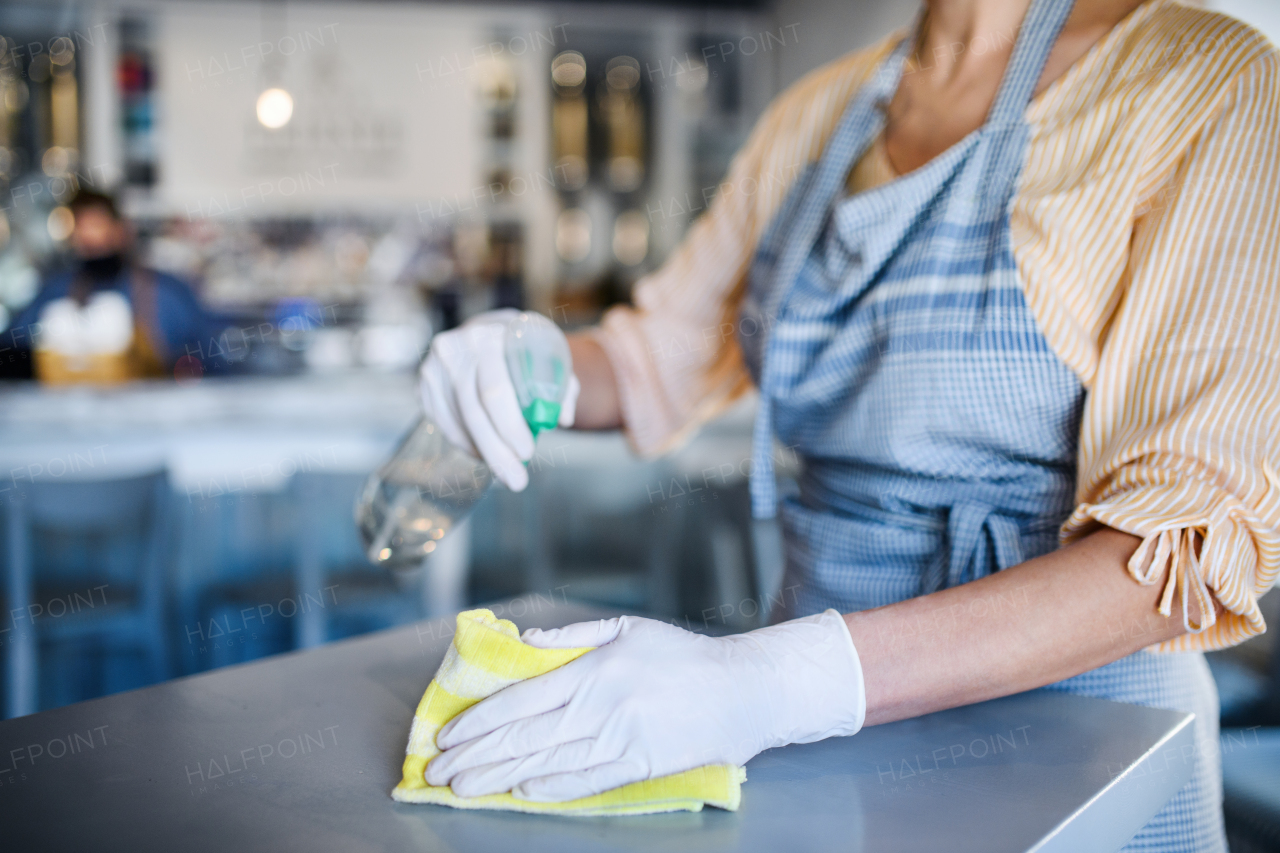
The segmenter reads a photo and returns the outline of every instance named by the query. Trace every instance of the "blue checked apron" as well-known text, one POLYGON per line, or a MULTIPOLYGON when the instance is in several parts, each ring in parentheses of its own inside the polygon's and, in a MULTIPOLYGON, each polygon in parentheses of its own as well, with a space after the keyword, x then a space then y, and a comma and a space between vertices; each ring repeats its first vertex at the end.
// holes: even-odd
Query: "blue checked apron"
MULTIPOLYGON (((1057 548, 1057 531, 1072 511, 1083 386, 1048 345, 1026 303, 1011 248, 1009 212, 1030 137, 1023 115, 1072 0, 1033 0, 987 123, 921 168, 879 187, 845 198, 846 175, 884 128, 883 107, 893 96, 915 36, 906 38, 851 101, 818 162, 802 173, 757 248, 740 316, 739 341, 760 393, 751 485, 754 512, 767 518, 778 505, 771 458, 773 436, 804 460, 796 494, 781 500, 780 511, 786 546, 787 619, 833 607, 845 612, 872 608, 970 581, 1057 548)), ((1045 688, 1197 713, 1193 779, 1141 830, 1125 851, 1224 851, 1216 692, 1202 654, 1138 654, 1045 688)))

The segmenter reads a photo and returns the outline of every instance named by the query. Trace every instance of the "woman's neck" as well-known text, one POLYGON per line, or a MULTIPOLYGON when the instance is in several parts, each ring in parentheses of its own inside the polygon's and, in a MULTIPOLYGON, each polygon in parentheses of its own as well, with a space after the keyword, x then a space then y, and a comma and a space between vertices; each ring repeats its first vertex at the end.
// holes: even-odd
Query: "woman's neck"
MULTIPOLYGON (((1033 0, 925 0, 926 11, 913 62, 918 69, 929 69, 934 85, 964 84, 966 76, 984 73, 985 68, 1005 65, 1033 0)), ((1090 46, 1146 0, 1075 0, 1042 84, 1054 78, 1090 46)))
POLYGON ((921 64, 931 67, 944 79, 959 74, 975 58, 989 63, 995 55, 1011 52, 1022 21, 1030 6, 1031 0, 926 0, 926 15, 917 52, 917 58, 921 64))
MULTIPOLYGON (((885 151, 896 172, 902 175, 919 167, 983 124, 993 102, 1032 0, 926 0, 925 16, 919 34, 919 42, 886 112, 885 151)), ((1035 91, 1037 95, 1062 75, 1123 18, 1147 0, 1077 0, 1045 64, 1035 91)))

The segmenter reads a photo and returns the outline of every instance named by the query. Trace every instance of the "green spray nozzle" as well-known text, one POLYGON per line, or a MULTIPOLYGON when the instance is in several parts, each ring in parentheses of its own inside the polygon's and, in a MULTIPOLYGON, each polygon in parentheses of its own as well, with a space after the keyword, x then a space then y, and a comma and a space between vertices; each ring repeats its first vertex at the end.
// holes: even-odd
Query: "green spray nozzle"
POLYGON ((521 312, 508 322, 504 345, 507 365, 523 415, 535 438, 543 431, 556 428, 563 402, 572 374, 571 356, 564 334, 547 318, 532 312, 521 312))
POLYGON ((541 431, 557 428, 561 407, 561 403, 548 401, 540 398, 535 398, 531 403, 523 408, 523 415, 535 439, 541 431))

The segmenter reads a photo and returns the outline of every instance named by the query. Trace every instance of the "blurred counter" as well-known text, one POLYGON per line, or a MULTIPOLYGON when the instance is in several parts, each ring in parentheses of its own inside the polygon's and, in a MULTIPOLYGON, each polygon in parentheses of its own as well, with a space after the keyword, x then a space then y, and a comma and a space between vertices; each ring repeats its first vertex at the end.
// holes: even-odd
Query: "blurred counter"
MULTIPOLYGON (((369 371, 278 377, 213 378, 187 383, 138 383, 116 388, 48 388, 32 384, 0 385, 0 501, 21 497, 33 485, 128 477, 164 467, 171 483, 173 519, 168 578, 182 671, 191 672, 288 648, 285 632, 259 649, 206 648, 189 640, 192 627, 244 602, 272 601, 306 585, 298 578, 304 550, 315 555, 329 575, 370 571, 351 514, 359 484, 388 454, 421 411, 414 374, 369 371)), ((723 628, 752 628, 766 617, 768 597, 781 586, 781 550, 776 526, 751 524, 745 500, 754 405, 749 399, 706 427, 682 448, 660 461, 635 458, 620 432, 551 431, 539 437, 528 490, 518 495, 496 487, 476 509, 464 534, 434 556, 422 595, 425 614, 460 609, 470 596, 493 597, 572 584, 577 597, 667 615, 712 613, 723 628)), ((106 578, 124 586, 124 576, 106 578)))
MULTIPOLYGON (((370 372, 302 376, 215 378, 190 383, 142 382, 118 388, 49 388, 27 383, 0 386, 0 490, 36 480, 111 478, 167 465, 175 491, 194 498, 237 492, 279 491, 296 471, 369 472, 387 455, 421 410, 414 375, 370 372)), ((754 402, 748 398, 714 422, 666 460, 681 479, 676 487, 696 490, 699 482, 723 485, 746 480, 754 402)), ((619 433, 549 433, 538 443, 543 466, 590 467, 627 464, 629 454, 619 433)), ((785 472, 792 460, 784 449, 778 461, 785 472)), ((665 501, 672 484, 653 484, 665 501)))
MULTIPOLYGON (((200 627, 226 611, 299 594, 306 553, 318 560, 322 577, 363 570, 365 581, 343 580, 344 599, 358 599, 361 586, 379 580, 369 574, 352 519, 352 503, 359 483, 387 454, 420 411, 413 374, 353 373, 288 377, 227 377, 188 382, 143 382, 112 388, 71 387, 53 388, 24 383, 0 387, 0 499, 22 499, 31 487, 80 481, 115 479, 165 469, 173 492, 165 550, 168 633, 180 672, 187 673, 287 650, 307 636, 302 620, 278 619, 242 646, 204 642, 200 627), (322 494, 305 504, 297 487, 300 474, 318 475, 322 494)), ((90 561, 55 544, 48 533, 35 543, 40 577, 82 577, 110 585, 118 598, 127 599, 134 582, 132 568, 111 549, 90 561)), ((419 612, 406 604, 401 615, 332 629, 342 632, 392 625, 419 612)), ((137 684, 109 679, 101 689, 110 692, 137 684)), ((400 606, 394 593, 385 596, 389 605, 400 606)))
POLYGON ((371 372, 316 376, 208 379, 193 383, 147 382, 113 389, 49 388, 28 384, 0 387, 0 468, 3 490, 38 480, 112 478, 166 465, 175 491, 194 498, 240 492, 279 491, 297 471, 367 472, 377 465, 419 412, 414 376, 371 372))

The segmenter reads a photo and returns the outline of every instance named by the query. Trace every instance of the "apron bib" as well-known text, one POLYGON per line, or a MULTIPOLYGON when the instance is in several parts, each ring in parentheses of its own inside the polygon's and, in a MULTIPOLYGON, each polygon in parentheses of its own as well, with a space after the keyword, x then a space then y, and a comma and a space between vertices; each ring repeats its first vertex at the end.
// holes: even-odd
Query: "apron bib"
MULTIPOLYGON (((743 355, 760 391, 751 481, 753 512, 767 518, 778 508, 786 546, 785 607, 778 621, 833 607, 844 612, 869 609, 967 582, 1056 549, 1058 530, 1074 508, 1077 445, 1085 388, 1052 350, 1025 300, 1011 245, 1009 212, 1031 134, 1023 115, 1071 5, 1070 0, 1033 0, 986 124, 922 167, 875 189, 842 198, 848 172, 884 128, 883 108, 893 96, 915 37, 906 38, 853 98, 816 163, 803 171, 757 247, 738 324, 743 355), (771 458, 774 435, 803 461, 796 494, 777 500, 771 458)), ((1158 655, 1140 653, 1048 688, 1197 713, 1196 776, 1125 849, 1180 851, 1223 850, 1216 694, 1202 654, 1158 655)))

